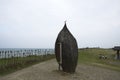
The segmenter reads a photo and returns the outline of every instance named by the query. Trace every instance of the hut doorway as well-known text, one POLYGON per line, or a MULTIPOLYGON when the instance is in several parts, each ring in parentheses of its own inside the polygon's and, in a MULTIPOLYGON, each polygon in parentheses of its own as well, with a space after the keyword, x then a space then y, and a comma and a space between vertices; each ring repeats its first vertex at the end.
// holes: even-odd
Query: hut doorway
POLYGON ((59 65, 59 69, 58 67, 59 71, 61 69, 62 61, 62 43, 58 43, 57 46, 57 51, 59 58, 59 62, 58 60, 59 65))

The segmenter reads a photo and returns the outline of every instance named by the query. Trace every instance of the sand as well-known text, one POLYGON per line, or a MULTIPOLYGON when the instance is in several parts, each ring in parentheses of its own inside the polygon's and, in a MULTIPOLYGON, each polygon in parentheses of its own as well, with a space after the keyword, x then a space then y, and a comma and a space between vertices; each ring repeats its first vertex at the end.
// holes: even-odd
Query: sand
POLYGON ((15 72, 2 77, 0 77, 0 80, 120 80, 120 72, 112 70, 99 67, 90 65, 80 64, 77 66, 76 73, 72 74, 66 73, 62 71, 59 71, 58 69, 58 65, 55 59, 53 59, 48 61, 47 61, 31 66, 27 68, 25 68, 21 70, 15 72))

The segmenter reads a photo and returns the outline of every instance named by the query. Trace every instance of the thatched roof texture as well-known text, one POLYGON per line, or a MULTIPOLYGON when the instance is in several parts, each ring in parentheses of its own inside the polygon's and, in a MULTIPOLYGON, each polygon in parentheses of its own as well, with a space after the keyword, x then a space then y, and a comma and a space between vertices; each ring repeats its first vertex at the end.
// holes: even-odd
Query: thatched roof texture
POLYGON ((73 36, 68 29, 66 25, 66 22, 63 28, 58 35, 57 40, 56 38, 55 49, 55 53, 58 64, 60 64, 64 72, 73 73, 74 73, 77 65, 78 57, 78 48, 76 40, 73 36))

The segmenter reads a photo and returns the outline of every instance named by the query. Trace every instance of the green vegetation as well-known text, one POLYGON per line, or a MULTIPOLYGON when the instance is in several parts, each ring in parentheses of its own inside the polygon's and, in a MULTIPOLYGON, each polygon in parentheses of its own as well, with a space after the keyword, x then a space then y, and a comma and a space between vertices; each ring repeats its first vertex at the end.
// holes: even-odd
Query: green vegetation
POLYGON ((111 49, 106 49, 94 48, 91 48, 87 49, 79 49, 79 58, 78 63, 81 64, 86 64, 91 65, 98 66, 110 69, 118 71, 120 71, 120 60, 116 60, 115 57, 116 52, 111 49), (106 59, 102 59, 104 58, 100 59, 100 56, 102 56, 106 57, 106 59))
MULTIPOLYGON (((79 49, 79 57, 78 62, 79 64, 83 64, 97 66, 110 69, 118 71, 120 71, 120 60, 116 60, 115 57, 116 51, 114 51, 111 49, 107 49, 93 48, 90 48, 86 49, 79 49), (108 58, 106 59, 102 59, 98 58, 102 55, 102 56, 106 56, 108 58)), ((56 57, 53 55, 49 55, 39 56, 31 55, 33 56, 21 57, 17 57, 0 59, 0 76, 3 75, 11 73, 17 70, 19 70, 32 65, 40 62, 45 61, 56 57)))
POLYGON ((15 71, 21 69, 25 68, 26 67, 30 66, 37 63, 51 59, 55 57, 54 55, 43 55, 39 56, 31 55, 33 56, 22 57, 18 57, 8 58, 0 59, 0 75, 4 75, 15 71))

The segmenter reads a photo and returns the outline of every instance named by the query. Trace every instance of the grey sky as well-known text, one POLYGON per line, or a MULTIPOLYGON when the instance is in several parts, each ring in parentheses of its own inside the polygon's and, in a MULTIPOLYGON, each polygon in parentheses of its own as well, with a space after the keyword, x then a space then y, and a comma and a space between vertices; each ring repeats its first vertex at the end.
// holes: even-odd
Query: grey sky
POLYGON ((112 47, 116 45, 120 45, 120 0, 0 0, 0 48, 54 48, 55 41, 57 37, 58 34, 63 27, 64 25, 64 21, 67 20, 67 25, 69 29, 74 36, 77 40, 79 48, 80 47, 101 47, 108 48, 112 47))

